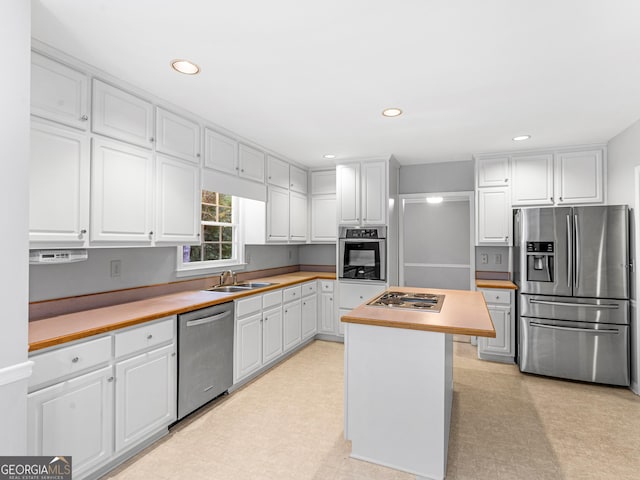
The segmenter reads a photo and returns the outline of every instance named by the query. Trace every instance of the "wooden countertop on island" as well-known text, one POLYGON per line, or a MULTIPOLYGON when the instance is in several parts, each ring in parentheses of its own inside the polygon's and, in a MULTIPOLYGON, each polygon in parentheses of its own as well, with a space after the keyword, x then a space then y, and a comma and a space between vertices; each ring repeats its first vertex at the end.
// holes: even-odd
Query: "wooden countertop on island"
POLYGON ((482 293, 475 291, 453 290, 410 287, 391 287, 388 291, 414 292, 445 295, 441 311, 437 313, 397 308, 370 306, 363 304, 342 316, 341 321, 347 323, 353 323, 377 326, 429 331, 444 333, 489 337, 496 338, 496 333, 482 293))

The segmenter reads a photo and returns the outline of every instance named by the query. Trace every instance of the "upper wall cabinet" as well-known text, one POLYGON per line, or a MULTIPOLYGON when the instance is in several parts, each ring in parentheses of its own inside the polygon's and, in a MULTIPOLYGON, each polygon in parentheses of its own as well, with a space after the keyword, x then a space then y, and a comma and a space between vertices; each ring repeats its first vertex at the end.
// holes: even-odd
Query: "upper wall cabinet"
POLYGON ((156 151, 167 154, 189 161, 196 163, 200 163, 200 128, 198 124, 190 120, 156 106, 156 151))
POLYGON ((311 242, 335 242, 337 239, 337 214, 336 185, 336 169, 322 171, 311 171, 311 178, 311 242))
POLYGON ((268 155, 267 158, 267 182, 272 185, 282 188, 289 189, 289 164, 281 159, 268 155))
POLYGON ((483 157, 476 159, 476 187, 497 187, 509 185, 510 172, 509 167, 509 156, 493 156, 491 157, 483 157))
POLYGON ((87 232, 89 227, 89 186, 90 164, 89 137, 77 130, 63 126, 52 125, 36 119, 32 120, 30 157, 29 212, 29 241, 52 246, 62 246, 81 247, 86 246, 88 238, 87 232))
POLYGON ((556 186, 557 204, 603 203, 604 199, 604 162, 602 148, 584 151, 562 152, 556 154, 556 186))
POLYGON ((336 172, 335 168, 330 170, 320 171, 315 171, 311 172, 311 195, 325 195, 336 194, 336 172))
POLYGON ((308 189, 307 188, 307 172, 301 168, 291 165, 289 174, 290 182, 289 186, 291 190, 300 193, 306 194, 308 189))
POLYGON ((553 153, 516 155, 512 156, 512 206, 551 205, 554 203, 553 186, 553 153))
POLYGON ((387 201, 387 188, 388 178, 386 161, 367 161, 359 163, 341 165, 337 166, 337 190, 338 220, 340 224, 349 225, 386 225, 387 201))
POLYGON ((152 148, 153 142, 153 108, 151 103, 129 93, 98 80, 94 78, 93 82, 92 103, 93 110, 92 125, 92 131, 107 136, 148 148, 152 148))
POLYGON ((87 130, 89 117, 88 102, 88 77, 82 73, 32 51, 31 86, 31 113, 81 130, 87 130))
POLYGON ((205 158, 204 163, 206 167, 214 169, 223 172, 236 175, 238 172, 238 142, 233 139, 218 133, 205 127, 205 158))
POLYGON ((239 175, 242 177, 259 182, 264 183, 265 179, 265 160, 263 152, 252 147, 240 143, 239 148, 239 175))

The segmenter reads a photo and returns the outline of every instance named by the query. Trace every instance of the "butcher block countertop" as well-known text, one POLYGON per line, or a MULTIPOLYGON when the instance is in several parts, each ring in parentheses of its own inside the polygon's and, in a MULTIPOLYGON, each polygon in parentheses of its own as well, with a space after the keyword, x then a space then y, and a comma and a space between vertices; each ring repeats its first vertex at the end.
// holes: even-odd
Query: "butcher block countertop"
POLYGON ((341 321, 347 323, 353 323, 385 327, 389 327, 487 337, 496 337, 496 333, 492 322, 482 293, 475 291, 432 289, 412 287, 390 287, 392 291, 413 292, 446 295, 440 313, 395 308, 361 305, 342 317, 341 321))
POLYGON ((517 286, 511 281, 507 280, 492 280, 476 279, 476 288, 489 288, 506 289, 510 289, 517 290, 517 286))
POLYGON ((271 282, 277 285, 254 289, 243 292, 225 293, 202 291, 191 291, 170 294, 147 299, 47 318, 29 322, 29 348, 30 352, 145 322, 171 315, 182 313, 232 301, 236 299, 317 279, 328 279, 335 280, 335 273, 300 271, 266 278, 251 279, 251 282, 271 282))

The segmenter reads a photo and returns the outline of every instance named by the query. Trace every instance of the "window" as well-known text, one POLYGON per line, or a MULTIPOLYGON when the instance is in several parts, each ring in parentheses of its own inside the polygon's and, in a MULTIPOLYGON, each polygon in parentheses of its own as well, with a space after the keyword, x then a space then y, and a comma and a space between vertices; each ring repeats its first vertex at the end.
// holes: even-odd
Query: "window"
POLYGON ((201 237, 202 241, 200 245, 185 245, 179 248, 178 270, 192 270, 213 269, 219 267, 241 263, 238 226, 237 198, 226 194, 202 190, 201 222, 201 237))

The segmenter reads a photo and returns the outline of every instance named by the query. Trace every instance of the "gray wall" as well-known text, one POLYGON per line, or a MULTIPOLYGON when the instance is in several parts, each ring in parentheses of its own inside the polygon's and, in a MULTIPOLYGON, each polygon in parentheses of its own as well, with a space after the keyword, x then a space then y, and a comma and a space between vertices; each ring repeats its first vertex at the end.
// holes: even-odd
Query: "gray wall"
POLYGON ((324 245, 303 245, 299 246, 299 263, 305 265, 336 265, 336 244, 330 244, 324 245))
POLYGON ((509 257, 509 247, 503 246, 477 246, 475 249, 475 267, 476 271, 503 272, 510 272, 509 257), (482 255, 487 254, 487 264, 482 264, 482 255))
POLYGON ((640 120, 639 120, 609 141, 608 146, 608 177, 607 184, 608 204, 627 204, 633 208, 635 200, 634 197, 634 168, 640 164, 640 120))
POLYGON ((399 189, 400 194, 416 193, 439 192, 474 191, 474 170, 473 161, 467 161, 440 163, 434 163, 404 166, 400 167, 399 189))

